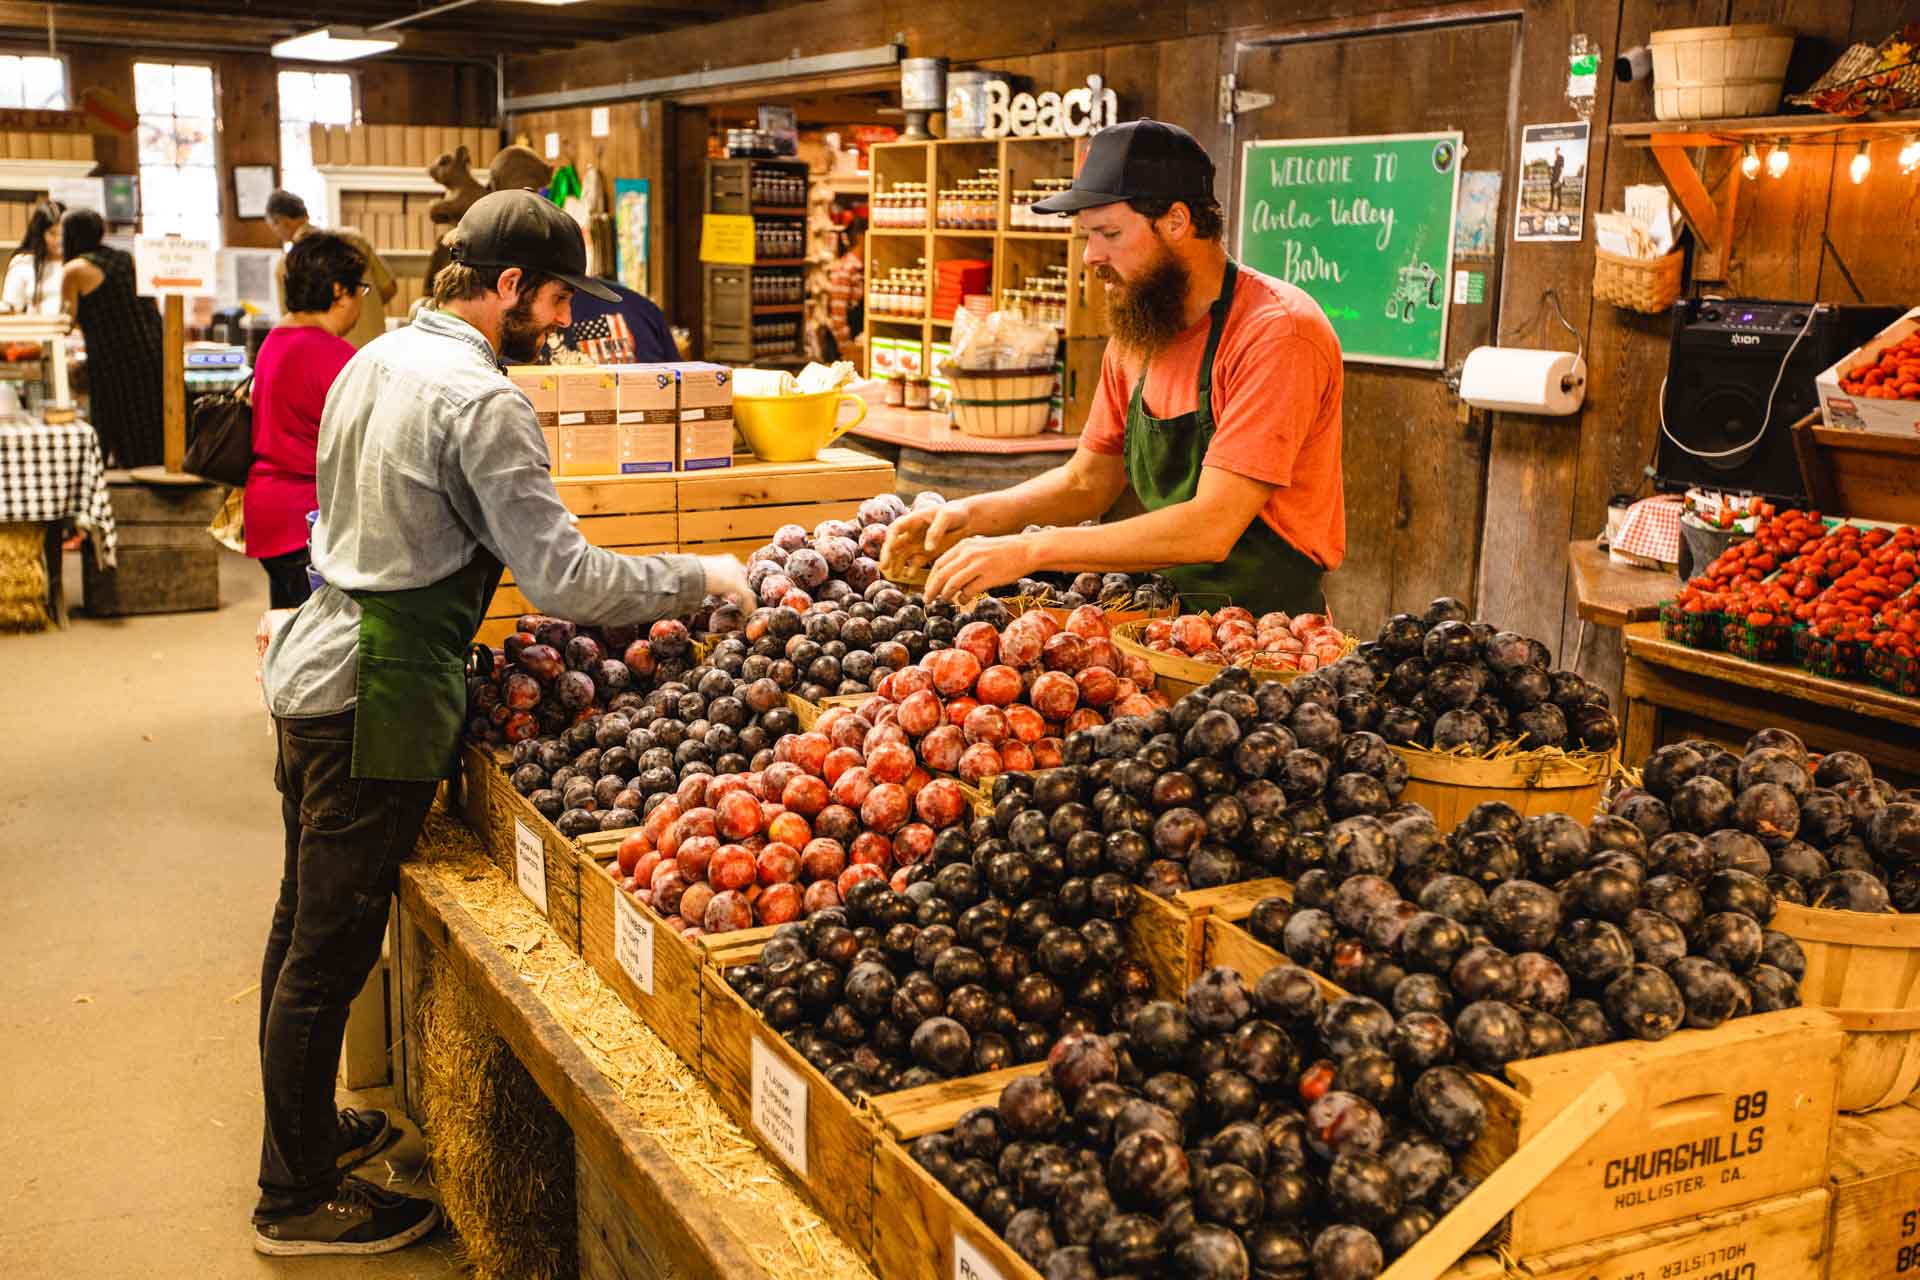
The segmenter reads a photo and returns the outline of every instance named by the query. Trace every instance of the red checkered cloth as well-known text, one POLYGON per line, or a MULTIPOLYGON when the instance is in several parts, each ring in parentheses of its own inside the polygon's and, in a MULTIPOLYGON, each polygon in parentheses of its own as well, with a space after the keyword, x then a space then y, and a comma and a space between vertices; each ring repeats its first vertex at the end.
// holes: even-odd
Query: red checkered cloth
POLYGON ((1679 557, 1680 525, 1683 503, 1680 495, 1659 495, 1635 503, 1626 514, 1619 535, 1612 543, 1613 549, 1629 555, 1666 564, 1676 564, 1679 557))

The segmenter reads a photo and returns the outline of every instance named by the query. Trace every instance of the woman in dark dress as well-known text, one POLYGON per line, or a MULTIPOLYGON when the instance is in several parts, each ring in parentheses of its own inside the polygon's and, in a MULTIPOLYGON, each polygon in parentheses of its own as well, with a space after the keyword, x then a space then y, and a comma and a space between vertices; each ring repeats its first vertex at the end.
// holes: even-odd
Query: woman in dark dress
POLYGON ((62 220, 63 292, 66 308, 82 331, 87 348, 90 406, 88 415, 110 465, 128 468, 160 464, 163 460, 163 366, 161 318, 153 300, 136 294, 134 264, 129 254, 104 245, 105 222, 96 211, 81 209, 68 212, 62 220))

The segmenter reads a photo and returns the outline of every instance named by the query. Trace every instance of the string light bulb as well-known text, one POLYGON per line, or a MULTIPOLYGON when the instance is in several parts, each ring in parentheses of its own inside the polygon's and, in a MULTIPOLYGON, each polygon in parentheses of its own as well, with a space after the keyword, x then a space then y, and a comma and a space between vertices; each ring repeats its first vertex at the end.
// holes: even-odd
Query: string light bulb
POLYGON ((1920 168, 1920 133, 1909 137, 1900 149, 1897 160, 1902 175, 1910 175, 1920 168))
POLYGON ((1784 142, 1776 142, 1766 158, 1766 167, 1769 177, 1777 179, 1783 177, 1788 168, 1790 159, 1787 146, 1784 142))
POLYGON ((1762 166, 1761 159, 1752 142, 1747 142, 1744 146, 1740 166, 1743 177, 1749 180, 1755 179, 1759 176, 1762 166))
POLYGON ((1872 165, 1868 144, 1864 139, 1859 144, 1849 164, 1849 175, 1852 182, 1856 185, 1862 184, 1870 173, 1872 165))

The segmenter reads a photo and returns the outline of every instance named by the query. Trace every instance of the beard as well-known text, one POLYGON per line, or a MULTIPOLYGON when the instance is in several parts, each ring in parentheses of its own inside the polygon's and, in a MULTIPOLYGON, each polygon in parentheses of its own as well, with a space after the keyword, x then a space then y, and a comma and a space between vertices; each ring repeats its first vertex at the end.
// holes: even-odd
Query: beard
POLYGON ((501 355, 505 360, 518 364, 535 363, 553 326, 541 325, 533 319, 532 311, 534 299, 532 293, 522 293, 511 308, 503 314, 501 325, 501 355))
POLYGON ((1190 275, 1184 264, 1162 245, 1156 258, 1133 279, 1125 279, 1104 264, 1098 268, 1098 276, 1107 286, 1110 333, 1124 348, 1149 357, 1165 347, 1186 327, 1185 314, 1190 275))

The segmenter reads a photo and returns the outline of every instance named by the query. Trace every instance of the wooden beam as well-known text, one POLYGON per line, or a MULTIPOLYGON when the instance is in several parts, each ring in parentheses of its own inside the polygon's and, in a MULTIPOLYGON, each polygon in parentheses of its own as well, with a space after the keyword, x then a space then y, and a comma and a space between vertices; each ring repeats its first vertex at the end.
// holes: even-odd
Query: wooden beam
POLYGON ((164 299, 163 344, 163 460, 167 472, 181 473, 186 451, 184 345, 185 341, 184 302, 178 294, 170 294, 164 299))

